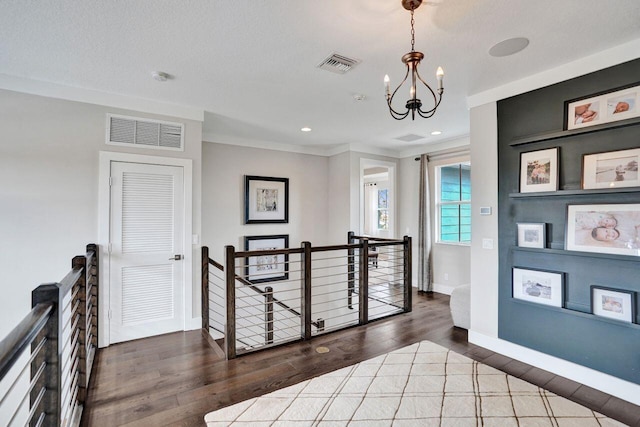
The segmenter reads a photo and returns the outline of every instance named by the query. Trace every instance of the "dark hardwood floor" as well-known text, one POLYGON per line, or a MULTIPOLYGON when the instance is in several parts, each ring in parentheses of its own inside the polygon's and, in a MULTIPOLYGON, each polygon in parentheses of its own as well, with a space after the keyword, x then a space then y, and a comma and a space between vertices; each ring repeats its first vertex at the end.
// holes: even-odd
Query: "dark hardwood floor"
POLYGON ((466 330, 454 328, 449 311, 449 297, 445 295, 413 293, 413 312, 374 322, 364 327, 353 328, 321 336, 307 342, 299 342, 225 361, 222 349, 205 334, 199 331, 169 334, 115 345, 98 351, 82 421, 82 426, 204 426, 204 415, 209 412, 368 359, 422 340, 429 340, 561 395, 631 426, 640 426, 640 407, 575 382, 468 343, 466 330), (320 345, 331 350, 322 354, 315 351, 320 345))

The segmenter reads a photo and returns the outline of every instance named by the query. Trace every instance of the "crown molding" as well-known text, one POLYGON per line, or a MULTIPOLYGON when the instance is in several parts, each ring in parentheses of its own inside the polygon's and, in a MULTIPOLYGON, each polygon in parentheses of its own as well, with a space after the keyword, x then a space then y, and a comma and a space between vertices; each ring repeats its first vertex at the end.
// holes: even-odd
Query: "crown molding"
POLYGON ((322 146, 304 146, 266 141, 250 140, 229 136, 225 136, 222 142, 219 137, 211 133, 203 133, 203 141, 213 143, 246 147, 278 151, 293 153, 314 155, 326 157, 330 157, 347 152, 357 152, 365 154, 376 155, 399 159, 401 157, 399 151, 380 148, 357 144, 343 144, 324 147, 322 146))
POLYGON ((188 106, 166 103, 124 95, 76 87, 68 86, 42 81, 7 75, 0 73, 0 89, 26 93, 41 96, 104 106, 168 116, 184 119, 199 121, 204 121, 204 110, 188 106))
POLYGON ((414 147, 400 152, 399 154, 399 158, 405 158, 423 154, 427 154, 440 151, 448 150, 460 147, 470 146, 470 138, 467 134, 466 136, 449 139, 448 140, 435 142, 414 147))
POLYGON ((467 106, 471 108, 493 102, 577 77, 638 58, 638 52, 640 52, 640 39, 634 40, 614 47, 579 59, 516 81, 511 82, 467 97, 467 106))

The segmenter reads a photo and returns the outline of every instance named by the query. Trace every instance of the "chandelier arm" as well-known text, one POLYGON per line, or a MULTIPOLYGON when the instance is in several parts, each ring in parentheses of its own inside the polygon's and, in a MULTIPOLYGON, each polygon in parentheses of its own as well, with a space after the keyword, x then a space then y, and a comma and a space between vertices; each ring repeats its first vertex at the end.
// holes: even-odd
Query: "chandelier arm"
POLYGON ((441 94, 440 96, 432 109, 428 110, 424 110, 418 109, 419 114, 424 118, 428 118, 432 116, 435 112, 438 107, 439 106, 442 99, 442 98, 441 94), (427 115, 429 116, 424 116, 427 115))
POLYGON ((423 84, 430 92, 433 98, 434 106, 431 110, 424 110, 424 111, 419 108, 417 109, 421 117, 428 118, 432 116, 435 111, 438 107, 442 99, 442 94, 443 90, 439 90, 437 95, 433 90, 422 78, 419 74, 417 67, 415 71, 418 78, 423 84))

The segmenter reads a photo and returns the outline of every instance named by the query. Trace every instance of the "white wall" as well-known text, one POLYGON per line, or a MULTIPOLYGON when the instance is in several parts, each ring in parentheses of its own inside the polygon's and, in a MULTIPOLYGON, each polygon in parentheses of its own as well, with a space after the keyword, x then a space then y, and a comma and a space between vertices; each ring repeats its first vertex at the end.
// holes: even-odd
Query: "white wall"
POLYGON ((302 241, 309 241, 314 245, 346 243, 346 228, 341 232, 342 238, 338 241, 330 242, 328 237, 329 211, 334 205, 334 201, 329 199, 329 161, 327 157, 204 142, 202 159, 204 167, 203 172, 203 233, 202 244, 210 247, 210 257, 221 263, 224 263, 224 245, 233 245, 238 250, 244 250, 244 235, 257 235, 288 234, 291 247, 298 247, 302 241), (244 175, 250 175, 289 178, 289 224, 244 224, 244 175))
POLYGON ((353 231, 357 232, 357 229, 352 229, 350 223, 351 217, 350 213, 351 205, 351 191, 350 152, 345 152, 340 154, 332 156, 327 159, 328 163, 328 194, 331 202, 326 204, 331 206, 327 211, 328 222, 327 234, 331 242, 339 244, 342 243, 347 243, 347 235, 348 231, 353 231))
MULTIPOLYGON (((194 233, 200 234, 201 122, 147 114, 114 108, 0 90, 0 228, 0 238, 2 242, 0 292, 4 296, 0 300, 0 336, 4 336, 30 309, 30 292, 41 283, 60 281, 70 269, 72 256, 84 253, 85 244, 97 242, 98 232, 98 158, 100 150, 115 151, 193 159, 193 219, 194 233), (110 146, 105 145, 106 115, 112 113, 180 122, 185 124, 185 153, 110 146)), ((194 316, 199 316, 199 257, 194 262, 193 298, 194 316)))
POLYGON ((495 102, 471 109, 471 173, 472 195, 472 235, 470 272, 471 280, 471 330, 492 337, 497 337, 498 327, 498 228, 497 205, 498 201, 497 128, 497 114, 495 102), (493 249, 483 249, 483 239, 490 239, 493 244, 493 249), (480 207, 491 207, 492 215, 480 215, 480 207))

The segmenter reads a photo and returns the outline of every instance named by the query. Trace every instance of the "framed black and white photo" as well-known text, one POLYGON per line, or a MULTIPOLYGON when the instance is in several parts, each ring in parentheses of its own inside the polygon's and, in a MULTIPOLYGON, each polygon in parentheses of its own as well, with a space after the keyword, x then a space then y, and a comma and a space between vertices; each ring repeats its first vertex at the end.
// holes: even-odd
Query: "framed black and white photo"
MULTIPOLYGON (((246 258, 245 271, 246 279, 252 283, 258 283, 283 280, 288 280, 289 275, 288 262, 289 259, 288 254, 265 254, 246 258)), ((281 249, 289 248, 289 235, 265 235, 263 236, 245 236, 245 251, 259 251, 281 249)))
POLYGON ((606 205, 569 205, 567 211, 567 221, 565 249, 577 251, 640 256, 640 204, 608 204, 606 205))
POLYGON ((565 102, 567 118, 566 127, 567 130, 575 129, 632 118, 640 116, 640 111, 637 104, 640 100, 640 85, 634 85, 636 86, 621 88, 606 93, 582 98, 565 102))
POLYGON ((514 267, 513 271, 512 292, 513 298, 550 306, 559 307, 563 307, 564 295, 564 273, 548 271, 536 270, 514 267))
POLYGON ((636 297, 635 292, 592 285, 591 288, 591 299, 592 313, 595 315, 627 322, 633 323, 635 316, 635 304, 636 297))
POLYGON ((546 240, 546 223, 517 223, 518 238, 517 243, 519 247, 540 248, 545 248, 546 240))
POLYGON ((520 193, 538 192, 555 191, 558 189, 558 157, 559 149, 556 147, 550 149, 521 153, 520 158, 520 193))
POLYGON ((640 182, 638 174, 638 165, 640 161, 640 148, 591 154, 583 155, 582 182, 582 189, 590 189, 630 187, 640 186, 640 182))
POLYGON ((288 223, 288 212, 289 182, 289 178, 281 178, 254 176, 247 176, 245 178, 245 224, 262 223, 288 223))

